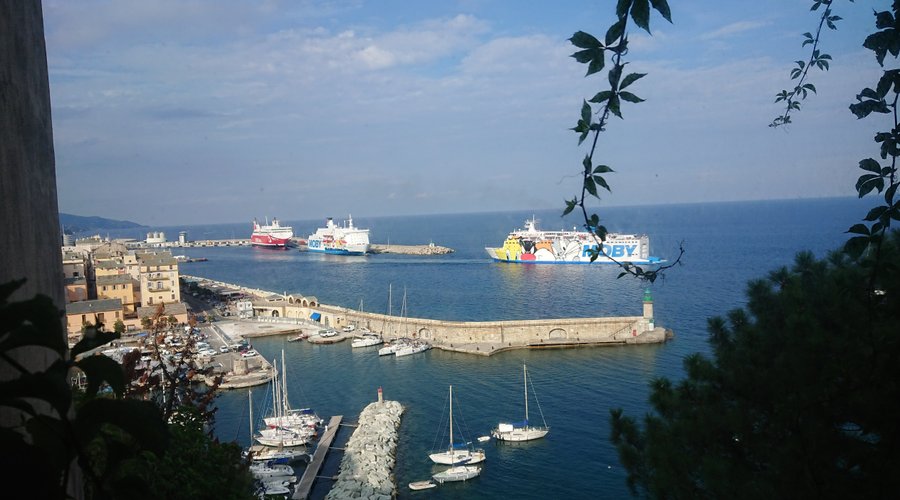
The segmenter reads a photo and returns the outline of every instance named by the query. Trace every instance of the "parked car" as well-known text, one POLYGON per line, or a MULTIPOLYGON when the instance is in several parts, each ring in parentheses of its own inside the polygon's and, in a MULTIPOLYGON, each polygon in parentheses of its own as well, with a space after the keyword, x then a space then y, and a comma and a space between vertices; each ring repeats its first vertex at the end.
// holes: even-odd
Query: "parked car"
POLYGON ((245 358, 253 357, 258 355, 258 353, 254 350, 249 350, 247 351, 242 353, 241 356, 245 358))
POLYGON ((224 354, 230 352, 230 350, 227 345, 226 347, 224 345, 219 348, 219 352, 224 354))
POLYGON ((337 333, 335 330, 328 328, 330 329, 320 330, 319 332, 319 336, 324 337, 333 337, 337 335, 337 333))

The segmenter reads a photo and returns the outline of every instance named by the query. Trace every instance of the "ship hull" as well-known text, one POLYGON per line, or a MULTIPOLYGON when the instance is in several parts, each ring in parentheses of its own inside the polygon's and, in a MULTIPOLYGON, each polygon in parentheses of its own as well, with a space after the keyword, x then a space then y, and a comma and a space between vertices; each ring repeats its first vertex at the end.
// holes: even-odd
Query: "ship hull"
POLYGON ((589 232, 573 230, 545 231, 537 229, 535 219, 526 220, 526 228, 510 232, 502 247, 485 247, 488 257, 498 262, 532 264, 616 264, 651 265, 663 263, 665 260, 649 255, 649 236, 643 235, 608 233, 607 238, 600 242, 589 232))
POLYGON ((331 218, 327 218, 325 227, 317 229, 316 233, 309 235, 307 242, 307 251, 315 253, 348 256, 362 256, 367 254, 369 250, 369 230, 356 228, 352 225, 352 217, 342 226, 335 225, 331 218))
POLYGON ((638 265, 650 265, 663 263, 665 261, 655 257, 651 257, 647 259, 632 259, 626 258, 613 260, 603 256, 599 256, 596 260, 592 262, 589 256, 575 256, 568 259, 564 258, 532 258, 532 255, 522 254, 510 254, 503 248, 494 248, 486 247, 485 249, 488 255, 493 261, 497 262, 521 264, 604 264, 627 263, 638 265))
POLYGON ((278 247, 282 248, 287 247, 290 241, 290 238, 276 238, 269 235, 255 235, 255 234, 251 236, 251 244, 255 246, 268 247, 278 247))

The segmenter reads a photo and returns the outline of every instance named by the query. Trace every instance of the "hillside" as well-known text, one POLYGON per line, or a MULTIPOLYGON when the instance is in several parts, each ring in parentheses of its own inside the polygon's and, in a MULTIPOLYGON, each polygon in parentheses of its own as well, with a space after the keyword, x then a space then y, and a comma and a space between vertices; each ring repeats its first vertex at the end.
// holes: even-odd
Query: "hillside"
POLYGON ((66 233, 77 233, 115 229, 122 229, 146 227, 135 222, 109 219, 95 216, 81 216, 63 213, 59 213, 59 220, 62 227, 66 233))

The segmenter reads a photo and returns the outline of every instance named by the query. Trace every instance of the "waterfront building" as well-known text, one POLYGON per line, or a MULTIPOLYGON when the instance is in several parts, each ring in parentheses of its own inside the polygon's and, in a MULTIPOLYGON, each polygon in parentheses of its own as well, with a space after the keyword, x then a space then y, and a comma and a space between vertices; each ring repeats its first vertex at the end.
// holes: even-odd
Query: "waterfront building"
MULTIPOLYGON (((175 318, 176 322, 184 324, 188 322, 187 306, 183 303, 165 303, 163 306, 163 311, 162 315, 167 318, 171 316, 175 318)), ((137 317, 141 319, 145 318, 151 318, 158 312, 159 304, 152 306, 145 306, 137 308, 137 317)))
POLYGON ((86 258, 85 254, 80 251, 70 250, 64 250, 62 253, 63 278, 85 278, 88 274, 88 261, 86 258))
POLYGON ((115 275, 98 276, 96 281, 97 295, 98 299, 119 299, 123 307, 123 313, 127 316, 134 314, 140 301, 139 295, 140 285, 138 281, 133 279, 130 275, 124 273, 115 275))
POLYGON ((74 302, 66 305, 67 332, 70 338, 75 337, 80 338, 83 326, 87 324, 95 325, 99 322, 104 324, 105 329, 111 331, 116 320, 123 320, 122 304, 119 299, 102 299, 100 300, 90 300, 78 302, 74 302))
POLYGON ((122 275, 126 275, 126 269, 124 265, 117 260, 112 258, 99 260, 95 258, 93 267, 95 280, 104 277, 122 275))
POLYGON ((134 253, 138 263, 141 301, 142 306, 151 306, 163 303, 167 304, 180 302, 179 274, 177 261, 168 250, 160 252, 134 253))

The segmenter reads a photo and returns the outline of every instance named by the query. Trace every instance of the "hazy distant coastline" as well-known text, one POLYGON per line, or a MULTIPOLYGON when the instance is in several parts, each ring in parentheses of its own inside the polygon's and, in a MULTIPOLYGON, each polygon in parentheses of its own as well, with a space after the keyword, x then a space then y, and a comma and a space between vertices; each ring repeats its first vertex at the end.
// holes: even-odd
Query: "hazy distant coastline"
POLYGON ((61 227, 65 232, 70 234, 117 229, 128 229, 146 227, 148 226, 125 220, 116 220, 95 216, 81 216, 63 213, 59 213, 59 219, 61 227))

